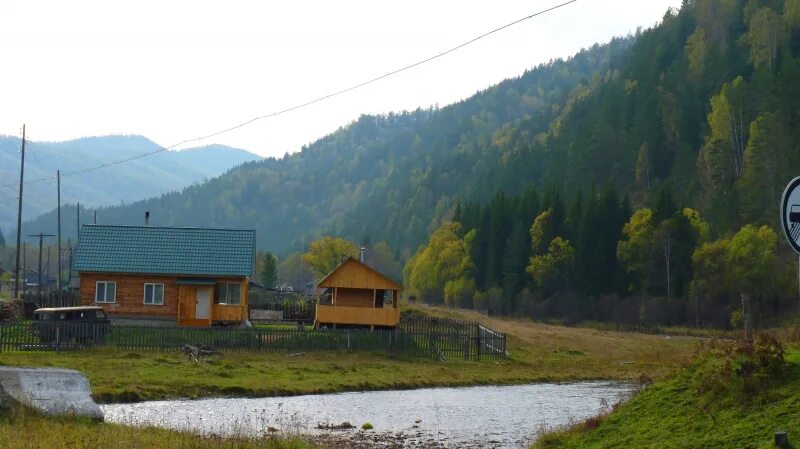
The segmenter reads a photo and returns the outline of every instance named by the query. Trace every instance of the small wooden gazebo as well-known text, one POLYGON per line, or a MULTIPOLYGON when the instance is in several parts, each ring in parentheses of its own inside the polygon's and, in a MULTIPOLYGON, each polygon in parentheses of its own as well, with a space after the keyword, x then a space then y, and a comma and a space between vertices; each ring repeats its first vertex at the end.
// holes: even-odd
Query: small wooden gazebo
POLYGON ((398 306, 399 296, 402 286, 392 279, 352 257, 348 257, 330 273, 317 283, 317 301, 315 327, 345 325, 377 327, 394 327, 398 325, 400 316, 398 306))

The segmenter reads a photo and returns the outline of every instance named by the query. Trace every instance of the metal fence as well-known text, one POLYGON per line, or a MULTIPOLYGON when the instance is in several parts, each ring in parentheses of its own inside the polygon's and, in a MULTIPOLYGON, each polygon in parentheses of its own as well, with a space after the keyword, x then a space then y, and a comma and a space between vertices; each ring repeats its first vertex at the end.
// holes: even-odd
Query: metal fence
POLYGON ((322 350, 355 351, 386 351, 392 354, 440 359, 492 360, 505 358, 505 335, 489 331, 475 335, 465 332, 430 332, 383 329, 371 331, 367 329, 340 329, 314 330, 310 328, 193 328, 170 326, 137 326, 113 324, 106 322, 57 322, 35 321, 0 325, 0 351, 51 351, 74 350, 95 346, 102 346, 136 350, 177 350, 187 344, 202 345, 217 349, 280 352, 306 352, 322 350))

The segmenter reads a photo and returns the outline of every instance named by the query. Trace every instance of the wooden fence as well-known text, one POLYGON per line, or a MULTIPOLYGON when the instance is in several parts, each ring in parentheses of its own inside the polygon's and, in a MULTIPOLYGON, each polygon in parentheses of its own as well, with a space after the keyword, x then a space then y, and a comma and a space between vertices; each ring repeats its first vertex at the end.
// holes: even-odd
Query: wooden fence
POLYGON ((506 353, 506 335, 481 326, 478 322, 439 318, 433 318, 413 316, 401 318, 399 329, 402 335, 415 340, 417 348, 421 351, 433 355, 441 360, 461 358, 468 360, 483 360, 504 358, 506 353))
POLYGON ((446 332, 403 330, 334 329, 320 330, 293 328, 192 328, 169 326, 139 326, 110 324, 106 322, 57 322, 35 321, 0 325, 0 351, 29 351, 42 350, 49 351, 72 350, 95 346, 105 346, 135 350, 176 350, 187 344, 202 345, 218 349, 281 352, 307 352, 323 350, 354 351, 382 351, 405 356, 435 358, 441 360, 453 359, 476 360, 497 360, 505 357, 505 335, 487 330, 474 333, 462 331, 454 333, 452 328, 446 332))
POLYGON ((256 310, 262 310, 280 312, 281 320, 286 321, 310 323, 314 321, 316 302, 311 298, 294 293, 290 294, 282 292, 267 291, 269 292, 250 292, 248 296, 248 306, 251 311, 256 310))
POLYGON ((51 307, 70 307, 79 305, 80 300, 78 292, 74 291, 64 291, 60 293, 56 292, 43 293, 40 295, 30 292, 25 293, 22 297, 24 302, 35 304, 38 308, 51 307))

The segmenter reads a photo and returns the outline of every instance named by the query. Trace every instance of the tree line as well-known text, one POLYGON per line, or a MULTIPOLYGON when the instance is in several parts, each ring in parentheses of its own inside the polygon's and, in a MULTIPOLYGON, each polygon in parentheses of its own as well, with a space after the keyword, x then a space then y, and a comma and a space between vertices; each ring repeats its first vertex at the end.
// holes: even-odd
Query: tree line
POLYGON ((403 273, 409 293, 427 302, 487 310, 493 314, 525 316, 541 319, 613 321, 633 325, 686 325, 728 327, 753 324, 764 325, 777 322, 783 313, 796 310, 798 302, 793 259, 779 249, 778 233, 766 225, 750 224, 714 237, 709 224, 696 209, 678 206, 669 190, 662 190, 650 206, 632 210, 628 196, 620 196, 611 184, 604 188, 578 192, 567 202, 555 187, 541 191, 531 188, 516 197, 498 193, 485 205, 473 202, 456 205, 453 220, 444 222, 408 262, 403 273))

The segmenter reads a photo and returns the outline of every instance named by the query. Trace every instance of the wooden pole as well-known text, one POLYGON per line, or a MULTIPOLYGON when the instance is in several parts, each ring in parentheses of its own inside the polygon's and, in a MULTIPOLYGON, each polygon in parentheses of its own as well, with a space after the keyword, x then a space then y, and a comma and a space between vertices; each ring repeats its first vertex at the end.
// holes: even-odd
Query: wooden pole
POLYGON ((37 295, 41 300, 42 288, 42 269, 43 237, 49 237, 54 236, 50 234, 46 234, 40 233, 36 235, 29 235, 29 237, 39 237, 39 244, 38 267, 38 278, 37 295))
POLYGON ((49 295, 50 289, 49 285, 50 275, 49 277, 50 272, 51 260, 51 245, 48 246, 48 247, 46 263, 46 278, 48 283, 48 287, 47 291, 49 295))
POLYGON ((19 298, 20 259, 21 239, 22 211, 23 197, 24 175, 25 147, 25 125, 23 124, 22 134, 21 153, 20 178, 19 187, 18 210, 17 230, 16 253, 15 280, 14 297, 19 298))
POLYGON ((58 225, 57 223, 58 251, 58 267, 57 280, 58 284, 57 293, 59 300, 59 304, 61 299, 62 279, 62 263, 61 240, 61 208, 60 185, 60 170, 57 170, 57 217, 58 225))

